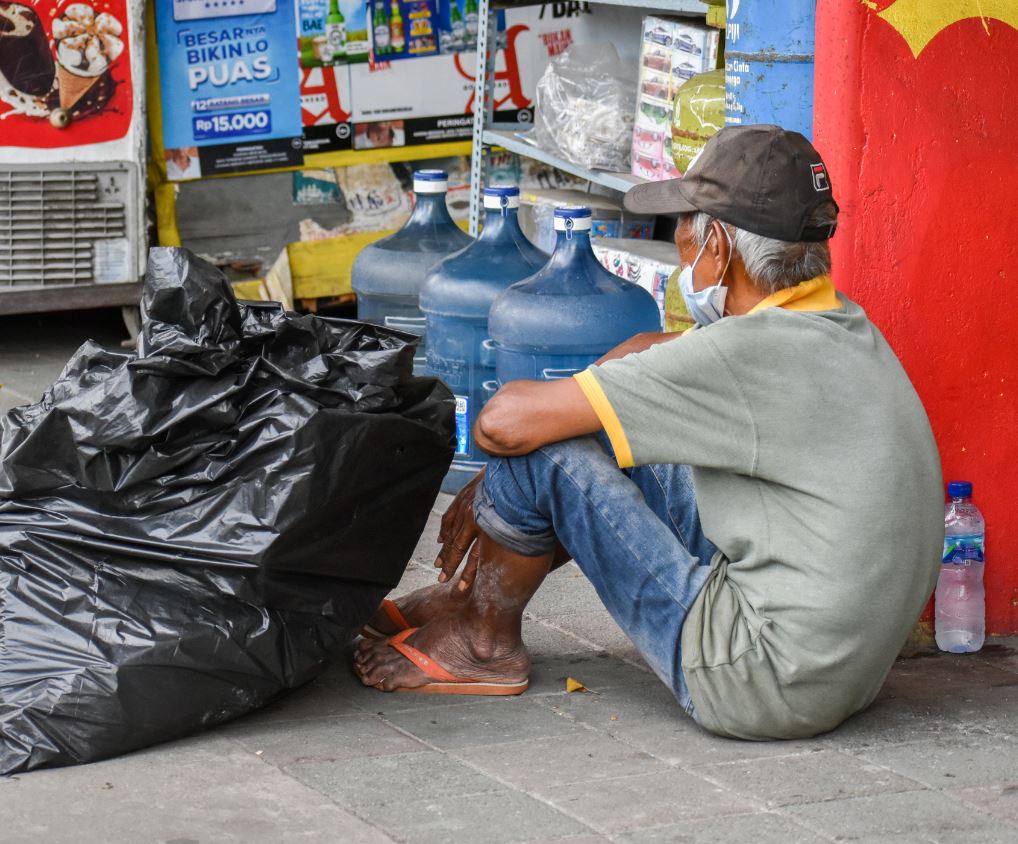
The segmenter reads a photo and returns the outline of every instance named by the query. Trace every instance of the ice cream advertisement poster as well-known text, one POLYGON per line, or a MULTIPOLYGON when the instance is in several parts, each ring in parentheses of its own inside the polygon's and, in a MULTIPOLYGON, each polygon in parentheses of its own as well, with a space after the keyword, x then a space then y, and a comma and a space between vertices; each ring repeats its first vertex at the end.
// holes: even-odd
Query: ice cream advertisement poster
POLYGON ((165 154, 168 179, 177 180, 298 165, 303 162, 297 27, 295 0, 232 0, 225 2, 198 0, 162 0, 155 4, 165 154))
POLYGON ((129 34, 131 30, 127 0, 98 0, 94 2, 70 2, 66 0, 23 0, 19 2, 0 1, 0 147, 55 148, 89 145, 122 139, 128 134, 132 122, 134 97, 129 34))

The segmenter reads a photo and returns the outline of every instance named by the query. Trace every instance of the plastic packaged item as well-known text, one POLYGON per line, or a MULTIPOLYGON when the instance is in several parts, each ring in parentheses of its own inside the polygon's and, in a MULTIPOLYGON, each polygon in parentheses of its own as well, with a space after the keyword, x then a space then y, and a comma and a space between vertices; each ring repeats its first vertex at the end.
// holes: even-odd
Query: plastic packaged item
POLYGON ((677 93, 671 130, 671 157, 678 171, 684 174, 692 160, 703 148, 708 140, 725 125, 725 72, 721 68, 697 75, 680 87, 677 93))
POLYGON ((486 457, 476 449, 472 435, 473 423, 490 393, 485 391, 484 383, 495 379, 494 354, 488 331, 488 314, 495 297, 510 284, 530 276, 547 263, 549 256, 532 245, 521 230, 517 218, 520 200, 520 188, 505 186, 484 188, 484 227, 478 239, 463 250, 441 261, 427 278, 421 291, 420 308, 425 315, 428 340, 426 373, 442 379, 455 394, 457 445, 454 460, 442 486, 444 492, 455 493, 483 467, 486 457))
POLYGON ((403 575, 453 453, 454 400, 439 381, 411 377, 415 337, 366 324, 286 313, 275 303, 237 305, 224 274, 182 249, 152 249, 143 298, 143 331, 137 355, 105 351, 94 343, 83 344, 38 403, 12 410, 0 422, 0 774, 97 760, 195 732, 243 715, 313 678, 337 655, 403 575))
POLYGON ((572 206, 556 209, 555 224, 558 235, 556 249, 547 265, 530 278, 510 286, 497 297, 490 310, 489 325, 495 351, 496 373, 499 385, 517 379, 550 380, 569 377, 584 369, 612 348, 637 333, 660 330, 659 313, 653 297, 639 286, 614 276, 602 267, 592 251, 590 237, 591 215, 590 208, 572 206))
POLYGON ((636 86, 611 43, 573 44, 567 51, 552 59, 538 83, 536 94, 535 139, 541 148, 585 168, 627 172, 629 168, 636 86))
POLYGON ((985 639, 985 619, 984 560, 985 528, 984 520, 978 508, 972 501, 972 483, 965 481, 955 481, 948 484, 948 494, 951 500, 945 505, 945 535, 942 565, 936 589, 935 608, 935 634, 937 645, 941 650, 953 653, 969 653, 981 650, 985 639))
POLYGON ((632 173, 645 179, 657 180, 677 177, 677 173, 669 146, 676 96, 681 87, 697 74, 716 68, 719 37, 717 29, 670 17, 648 16, 643 21, 638 95, 632 142, 632 173))
MULTIPOLYGON (((448 174, 441 170, 419 170, 414 173, 415 207, 409 220, 399 231, 364 248, 355 259, 352 269, 352 286, 358 297, 358 319, 424 337, 424 318, 419 309, 420 289, 429 271, 440 259, 469 245, 473 239, 459 228, 453 220, 446 203, 448 188, 448 174)), ((422 373, 425 365, 424 348, 419 348, 414 371, 422 373)))

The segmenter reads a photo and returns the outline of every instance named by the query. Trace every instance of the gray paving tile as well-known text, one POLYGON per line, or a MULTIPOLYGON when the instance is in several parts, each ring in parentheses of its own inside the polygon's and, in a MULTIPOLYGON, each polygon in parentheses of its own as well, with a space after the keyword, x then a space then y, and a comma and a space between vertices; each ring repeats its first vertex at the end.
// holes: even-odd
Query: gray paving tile
POLYGON ((443 753, 435 751, 326 762, 297 763, 287 768, 288 774, 343 806, 364 806, 397 802, 440 799, 452 795, 464 796, 506 789, 503 785, 443 753))
POLYGON ((572 677, 594 692, 601 692, 606 689, 644 684, 661 684, 657 677, 648 670, 631 665, 604 651, 588 651, 554 657, 534 658, 531 675, 530 695, 545 694, 561 694, 566 692, 566 679, 572 677))
POLYGON ((682 823, 638 831, 620 836, 618 841, 628 844, 732 844, 736 842, 752 842, 756 844, 814 844, 828 840, 806 829, 790 818, 759 812, 751 814, 730 815, 714 818, 688 820, 682 823))
POLYGON ((896 661, 885 683, 884 694, 890 697, 906 697, 932 702, 942 701, 949 704, 960 695, 964 697, 974 690, 1006 686, 1018 687, 1018 676, 1013 672, 999 666, 996 660, 981 659, 978 654, 969 655, 937 653, 896 661))
POLYGON ((655 827, 676 823, 688 819, 747 812, 759 808, 747 799, 684 771, 673 770, 619 779, 579 783, 542 790, 541 796, 563 811, 583 821, 601 833, 629 832, 644 827, 655 827))
POLYGON ((234 738, 250 751, 258 754, 266 761, 279 767, 285 767, 299 762, 344 760, 365 757, 411 753, 425 750, 426 746, 392 727, 374 715, 360 714, 324 719, 263 723, 237 724, 224 728, 223 733, 234 738))
MULTIPOLYGON (((1015 770, 1013 776, 1010 781, 998 785, 982 786, 954 789, 949 790, 952 796, 985 812, 996 817, 1013 822, 1018 824, 1018 770, 1015 770)), ((1014 757, 1011 756, 1012 768, 1018 767, 1014 765, 1014 757)))
POLYGON ((549 788, 570 783, 606 779, 669 770, 669 766, 629 746, 592 731, 585 731, 571 735, 471 748, 459 751, 455 754, 496 778, 523 790, 541 795, 549 788))
POLYGON ((0 788, 3 820, 0 836, 6 844, 80 844, 84 842, 207 842, 344 841, 368 844, 383 844, 391 838, 225 738, 202 736, 112 760, 79 767, 34 772, 6 780, 0 788))
POLYGON ((631 641, 602 606, 598 605, 585 611, 559 615, 549 619, 550 623, 618 656, 627 656, 636 652, 631 641))
POLYGON ((550 574, 536 594, 528 607, 528 611, 535 615, 555 620, 565 615, 579 612, 604 611, 603 606, 593 586, 574 563, 570 562, 550 574))
POLYGON ((448 844, 452 842, 484 842, 488 844, 505 844, 545 839, 589 832, 584 825, 527 795, 510 791, 501 791, 464 797, 452 795, 439 799, 404 802, 396 800, 390 803, 367 806, 357 809, 360 816, 402 841, 418 844, 448 844))
POLYGON ((832 800, 790 807, 787 811, 798 820, 813 829, 822 829, 833 837, 853 840, 870 836, 877 840, 889 835, 935 836, 937 840, 946 840, 966 830, 994 831, 994 826, 986 817, 942 793, 927 790, 874 795, 842 800, 832 800))
POLYGON ((528 615, 524 618, 522 635, 524 642, 533 659, 538 661, 556 659, 575 654, 590 654, 603 652, 600 648, 586 641, 561 630, 533 616, 528 615))
POLYGON ((490 698, 463 705, 412 709, 386 714, 388 720, 422 740, 441 749, 454 749, 578 733, 583 729, 536 702, 525 698, 495 699, 490 698))
POLYGON ((592 834, 571 835, 562 837, 548 838, 543 837, 529 840, 525 844, 611 844, 611 839, 597 834, 591 833, 592 834))
POLYGON ((915 701, 891 698, 879 698, 870 708, 852 717, 835 730, 816 739, 821 746, 855 751, 927 739, 937 739, 965 734, 971 726, 958 718, 941 712, 925 711, 915 701))
POLYGON ((882 793, 912 791, 923 787, 914 781, 843 753, 832 751, 819 751, 798 755, 694 767, 692 771, 737 791, 763 801, 769 807, 774 807, 882 793))
POLYGON ((1018 741, 1004 737, 981 735, 953 736, 913 742, 907 744, 868 749, 859 753, 859 757, 888 768, 898 773, 937 789, 957 786, 1006 784, 1018 780, 1018 741))
POLYGON ((708 733, 682 712, 670 691, 660 681, 647 684, 605 689, 600 695, 576 694, 558 697, 547 697, 540 699, 552 709, 580 723, 590 726, 670 764, 685 766, 715 762, 749 759, 803 752, 820 748, 816 742, 747 742, 722 738, 708 733))

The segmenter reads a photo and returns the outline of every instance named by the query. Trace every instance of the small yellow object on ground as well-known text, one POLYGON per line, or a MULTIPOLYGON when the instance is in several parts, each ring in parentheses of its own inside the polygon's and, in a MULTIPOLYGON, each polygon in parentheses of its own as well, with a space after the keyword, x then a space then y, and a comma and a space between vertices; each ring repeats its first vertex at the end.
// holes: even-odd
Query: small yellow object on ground
POLYGON ((586 693, 594 693, 583 684, 577 680, 571 677, 566 677, 566 689, 567 693, 581 692, 586 693))

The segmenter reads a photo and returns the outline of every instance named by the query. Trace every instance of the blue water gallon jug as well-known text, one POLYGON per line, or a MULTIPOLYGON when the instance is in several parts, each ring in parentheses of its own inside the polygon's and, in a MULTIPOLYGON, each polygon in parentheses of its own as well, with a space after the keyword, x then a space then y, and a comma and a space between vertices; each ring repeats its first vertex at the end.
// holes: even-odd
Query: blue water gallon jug
MULTIPOLYGON (((409 220, 399 231, 364 248, 355 259, 352 269, 352 286, 357 295, 357 319, 424 336, 424 318, 419 309, 419 293, 425 277, 438 260, 471 244, 472 238, 460 229, 453 220, 447 206, 448 174, 440 170, 419 170, 414 173, 415 207, 409 220)), ((419 347, 414 370, 420 372, 424 365, 424 349, 419 347)))
POLYGON ((550 261, 533 276, 509 287, 497 297, 490 310, 489 329, 494 342, 497 384, 489 384, 489 390, 516 379, 549 380, 569 377, 583 370, 612 348, 638 333, 660 331, 660 314, 653 296, 638 285, 619 278, 602 267, 593 253, 590 241, 591 211, 584 207, 569 206, 556 209, 554 216, 556 246, 550 261))
POLYGON ((457 452, 442 487, 443 492, 455 493, 484 466, 485 456, 476 449, 472 435, 473 423, 486 398, 483 383, 495 379, 494 354, 488 331, 488 314, 495 297, 511 284, 532 275, 548 262, 549 256, 531 244, 522 231, 517 218, 520 201, 519 187, 497 186, 484 189, 484 226, 480 237, 464 249, 440 261, 425 280, 420 297, 420 308, 424 315, 427 335, 426 374, 441 378, 456 395, 457 452))

